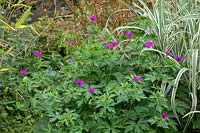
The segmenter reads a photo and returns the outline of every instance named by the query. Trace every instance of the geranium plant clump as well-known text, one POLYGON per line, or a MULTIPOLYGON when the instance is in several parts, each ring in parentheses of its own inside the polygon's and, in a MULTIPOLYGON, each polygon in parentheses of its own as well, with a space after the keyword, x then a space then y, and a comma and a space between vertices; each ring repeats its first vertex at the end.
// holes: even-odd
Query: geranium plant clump
MULTIPOLYGON (((77 51, 72 52, 68 51, 70 53, 66 59, 67 59, 68 64, 60 63, 63 65, 56 65, 60 70, 48 71, 48 74, 41 74, 39 79, 34 73, 33 76, 34 82, 41 82, 40 78, 45 81, 39 85, 45 88, 49 86, 57 86, 59 89, 61 85, 64 88, 58 91, 63 94, 59 96, 62 98, 57 101, 45 100, 46 95, 50 93, 42 94, 43 96, 38 99, 36 104, 41 112, 44 105, 47 110, 44 110, 43 114, 47 116, 51 121, 47 120, 47 123, 53 127, 54 123, 58 125, 65 119, 65 115, 72 115, 68 119, 75 123, 79 121, 90 123, 83 126, 83 127, 92 132, 101 129, 95 125, 97 124, 91 124, 95 121, 93 115, 98 113, 100 119, 107 123, 107 120, 103 120, 104 116, 108 117, 110 122, 113 123, 118 120, 119 122, 113 130, 117 130, 118 127, 121 127, 119 131, 122 132, 134 131, 137 125, 132 125, 132 123, 136 122, 135 118, 131 120, 126 114, 131 115, 133 112, 134 116, 138 113, 130 111, 136 110, 140 111, 137 119, 141 120, 148 127, 144 130, 141 124, 136 132, 150 130, 151 125, 165 129, 172 127, 176 130, 167 120, 174 121, 166 116, 165 112, 161 116, 164 123, 160 123, 159 118, 160 112, 168 110, 167 100, 158 90, 154 89, 149 86, 148 89, 141 87, 150 82, 153 85, 158 85, 153 81, 162 82, 162 77, 152 78, 148 78, 157 73, 152 71, 148 72, 148 69, 154 69, 154 56, 141 57, 141 59, 136 58, 141 54, 138 52, 142 50, 143 44, 136 44, 128 48, 137 53, 137 55, 125 55, 130 56, 119 65, 124 55, 122 53, 125 51, 111 50, 119 46, 118 41, 111 41, 107 42, 103 37, 95 37, 99 39, 97 43, 102 43, 99 45, 90 42, 77 48, 77 51), (124 78, 129 73, 138 73, 138 75, 134 75, 130 82, 124 78), (138 102, 132 103, 133 107, 130 109, 126 107, 129 100, 137 101, 138 102), (136 67, 133 69, 131 64, 142 65, 143 72, 136 67), (47 114, 51 110, 57 110, 59 119, 57 118, 56 114, 47 114), (62 106, 69 111, 63 114, 62 109, 58 109, 62 106), (86 111, 91 114, 83 119, 81 117, 85 116, 86 111), (114 117, 110 118, 107 114, 111 113, 114 117), (144 63, 145 58, 149 58, 148 62, 144 63), (86 88, 89 95, 86 95, 84 88, 86 88), (150 112, 145 115, 141 114, 146 111, 150 112), (93 85, 94 87, 88 87, 88 85, 93 85), (73 80, 71 79, 76 77, 80 77, 73 80), (62 104, 61 99, 65 99, 62 104), (147 122, 142 120, 147 118, 147 122), (88 111, 87 108, 93 108, 88 111), (47 105, 54 105, 56 106, 47 106, 47 105), (140 107, 144 105, 144 109, 140 107), (101 47, 103 43, 104 48, 101 47), (134 47, 138 45, 141 47, 134 47), (103 49, 109 49, 110 51, 103 49), (153 65, 149 65, 150 62, 153 65), (139 75, 145 75, 143 76, 137 76, 139 75), (124 113, 121 113, 122 109, 124 113), (44 100, 44 102, 40 101, 44 100)), ((76 130, 79 125, 75 125, 75 127, 64 128, 67 124, 62 123, 59 127, 65 131, 76 130)), ((150 49, 154 46, 154 41, 147 41, 144 45, 145 48, 150 49)), ((134 41, 137 35, 133 37, 133 32, 126 32, 125 37, 134 41)), ((34 53, 34 57, 40 57, 43 55, 39 50, 34 53)), ((105 126, 99 121, 97 125, 101 125, 105 133, 107 129, 107 126, 105 126)), ((91 16, 89 21, 95 22, 97 17, 91 16)), ((74 46, 77 42, 71 41, 67 44, 74 46)), ((26 70, 21 70, 20 72, 21 76, 26 74, 26 70)), ((165 55, 171 55, 171 51, 166 51, 165 55)), ((58 90, 54 89, 52 91, 56 94, 58 90)), ((35 109, 35 105, 31 105, 31 108, 35 109)), ((159 74, 164 75, 160 69, 159 74)), ((121 40, 122 36, 116 39, 121 40)), ((175 58, 177 61, 181 59, 175 58)), ((38 118, 42 120, 42 117, 38 118)), ((52 96, 47 97, 51 98, 52 96)))

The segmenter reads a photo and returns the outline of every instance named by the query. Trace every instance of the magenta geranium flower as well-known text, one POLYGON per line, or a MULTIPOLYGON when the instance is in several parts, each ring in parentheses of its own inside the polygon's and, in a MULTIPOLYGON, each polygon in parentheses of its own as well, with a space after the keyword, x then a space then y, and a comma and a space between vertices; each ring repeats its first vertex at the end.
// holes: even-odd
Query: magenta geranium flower
POLYGON ((166 120, 167 118, 167 114, 163 113, 161 116, 163 120, 166 120))
POLYGON ((37 57, 41 57, 42 53, 38 51, 37 51, 33 54, 37 57))
POLYGON ((145 47, 148 48, 152 48, 153 44, 154 44, 153 41, 149 41, 145 43, 145 47))
POLYGON ((76 44, 76 42, 72 41, 68 43, 72 46, 76 44))
POLYGON ((115 41, 114 41, 110 43, 113 45, 111 46, 115 47, 119 44, 115 41))
POLYGON ((180 56, 179 56, 174 59, 178 62, 182 62, 183 58, 180 56))
POLYGON ((166 51, 165 54, 167 55, 171 55, 171 52, 170 51, 166 51))
POLYGON ((133 79, 136 83, 140 83, 141 81, 140 77, 136 76, 135 75, 133 79))
POLYGON ((127 32, 126 31, 125 36, 130 39, 131 38, 133 37, 133 33, 131 32, 127 32))
POLYGON ((84 84, 84 82, 83 81, 78 79, 77 81, 76 79, 76 83, 77 85, 82 87, 84 84))
POLYGON ((96 22, 96 16, 90 16, 90 22, 96 22))
POLYGON ((94 89, 93 88, 89 88, 88 87, 87 92, 92 94, 93 92, 94 94, 94 89))
POLYGON ((99 41, 104 42, 104 38, 103 37, 99 37, 99 41))
POLYGON ((107 49, 111 49, 111 48, 110 44, 106 44, 104 47, 107 49))
POLYGON ((20 74, 22 75, 26 75, 27 73, 27 71, 25 70, 20 70, 20 74))
POLYGON ((130 12, 135 13, 135 10, 134 9, 130 9, 130 12))

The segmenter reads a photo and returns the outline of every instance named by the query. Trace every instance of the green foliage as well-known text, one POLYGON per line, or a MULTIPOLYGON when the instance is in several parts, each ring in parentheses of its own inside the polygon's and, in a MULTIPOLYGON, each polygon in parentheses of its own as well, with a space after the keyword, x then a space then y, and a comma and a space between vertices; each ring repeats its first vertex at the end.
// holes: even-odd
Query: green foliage
MULTIPOLYGON (((154 23, 148 21, 143 16, 137 19, 136 26, 125 26, 119 27, 110 32, 106 26, 102 32, 96 26, 92 25, 88 28, 90 35, 79 37, 83 39, 72 46, 68 43, 75 40, 73 34, 66 35, 66 34, 55 30, 55 39, 49 43, 46 35, 38 37, 32 42, 23 40, 25 39, 29 40, 34 35, 26 29, 22 30, 27 34, 20 36, 11 32, 4 33, 4 40, 12 46, 7 55, 2 58, 0 66, 4 69, 0 69, 0 113, 0 132, 31 132, 38 133, 55 132, 61 133, 65 132, 74 133, 91 132, 104 133, 119 133, 123 132, 128 133, 154 133, 159 132, 172 133, 181 130, 176 121, 176 117, 173 113, 173 109, 170 105, 170 96, 175 86, 172 80, 176 78, 177 70, 180 65, 164 55, 161 51, 159 54, 151 52, 141 53, 145 42, 153 39, 157 43, 155 34, 146 34, 147 28, 154 23), (125 39, 123 32, 128 29, 134 33, 134 38, 125 41, 127 44, 123 45, 125 39), (105 44, 110 43, 115 39, 119 44, 117 48, 108 49, 104 48, 105 44), (81 87, 74 82, 78 79, 84 80, 84 85, 81 87), (42 51, 42 57, 34 57, 34 51, 42 51), (136 75, 142 79, 140 83, 134 82, 133 77, 136 75), (19 71, 23 69, 27 70, 27 75, 20 75, 19 71), (86 92, 89 87, 94 88, 94 94, 86 92), (104 36, 105 42, 104 43, 97 40, 100 36, 104 36), (163 113, 168 115, 166 119, 162 118, 163 113), (118 37, 111 35, 118 32, 118 37), (68 60, 73 57, 73 61, 68 60), (6 68, 11 68, 8 72, 6 68), (135 28, 139 26, 143 28, 135 28)), ((182 80, 180 80, 180 87, 182 91, 177 88, 176 113, 181 116, 188 112, 190 102, 187 98, 187 88, 182 80)), ((192 121, 193 129, 198 129, 199 115, 192 121)), ((22 18, 26 19, 28 10, 22 18)), ((22 24, 22 20, 17 24, 22 24)), ((6 53, 3 49, 3 54, 6 53)))
POLYGON ((197 115, 196 118, 193 118, 196 120, 192 121, 192 122, 193 127, 191 128, 196 129, 200 129, 199 121, 200 122, 199 120, 200 116, 200 115, 197 115))
MULTIPOLYGON (((161 61, 154 62, 154 58, 157 58, 157 55, 140 55, 138 51, 142 49, 142 38, 136 37, 133 41, 139 42, 126 47, 122 51, 105 49, 102 43, 97 40, 98 34, 96 35, 89 38, 94 41, 88 42, 87 40, 83 41, 81 45, 76 45, 73 47, 67 44, 63 45, 68 54, 64 57, 54 50, 52 53, 43 53, 45 58, 39 59, 30 54, 23 58, 24 63, 9 72, 3 73, 2 79, 3 89, 4 93, 0 93, 2 98, 6 93, 13 94, 13 97, 4 101, 5 105, 1 109, 4 115, 12 111, 14 114, 7 115, 7 120, 9 124, 15 115, 20 120, 24 120, 23 124, 29 129, 24 128, 23 131, 16 123, 7 127, 5 123, 1 125, 1 130, 5 132, 20 131, 47 132, 101 132, 141 132, 153 130, 158 130, 154 127, 160 127, 164 129, 170 127, 169 121, 162 121, 161 114, 170 110, 167 100, 162 94, 158 87, 161 81, 169 81, 170 77, 165 74, 172 74, 171 70, 175 69, 175 65, 171 65, 165 73, 161 71, 152 71, 159 69, 165 69, 161 61), (78 87, 74 84, 76 79, 82 79, 85 83, 84 87, 78 87), (142 84, 134 83, 133 78, 136 74, 141 76, 142 80, 142 84), (26 68, 28 75, 24 76, 18 75, 17 71, 21 68, 26 68), (92 87, 96 90, 94 94, 87 93, 87 87, 92 87), (156 74, 161 75, 153 80, 149 77, 156 74), (74 58, 74 62, 67 62, 70 57, 74 58), (12 78, 17 84, 7 81, 12 78), (156 122, 151 121, 156 117, 156 122), (10 104, 5 102, 12 100, 10 104), (27 120, 21 117, 25 115, 27 120), (147 76, 142 76, 144 72, 147 76), (14 88, 9 91, 8 88, 14 88), (30 62, 35 64, 29 65, 30 62), (133 51, 132 55, 129 51, 133 51)), ((20 63, 22 59, 19 54, 15 60, 8 63, 4 66, 13 66, 16 62, 20 63)), ((5 116, 1 119, 5 120, 5 116)), ((31 51, 35 49, 33 45, 33 49, 31 51)))

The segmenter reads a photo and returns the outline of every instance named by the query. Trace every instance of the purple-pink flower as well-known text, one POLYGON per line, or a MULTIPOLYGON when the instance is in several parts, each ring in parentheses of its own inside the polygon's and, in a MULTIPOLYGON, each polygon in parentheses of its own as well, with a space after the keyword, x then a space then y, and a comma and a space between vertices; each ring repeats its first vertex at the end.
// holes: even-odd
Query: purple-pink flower
POLYGON ((73 58, 69 58, 68 61, 69 62, 73 62, 75 60, 73 58))
POLYGON ((96 16, 90 16, 90 22, 96 22, 96 16))
POLYGON ((104 42, 104 38, 103 37, 99 37, 99 41, 104 42))
POLYGON ((130 12, 135 13, 135 10, 134 9, 130 9, 130 12))
POLYGON ((93 92, 94 94, 94 88, 89 88, 88 87, 87 92, 92 94, 93 92))
POLYGON ((72 41, 68 43, 72 46, 76 44, 76 42, 72 41))
POLYGON ((112 41, 111 43, 113 47, 115 47, 119 44, 115 41, 112 41))
POLYGON ((86 32, 85 35, 90 35, 90 32, 86 32))
POLYGON ((39 51, 37 51, 33 54, 37 57, 41 57, 42 53, 39 51))
POLYGON ((161 116, 163 120, 166 120, 167 118, 167 114, 163 113, 161 116))
POLYGON ((84 82, 83 81, 78 79, 77 81, 76 79, 76 83, 77 85, 82 87, 84 84, 84 82))
POLYGON ((135 75, 133 79, 136 83, 140 83, 141 81, 140 77, 136 76, 135 75))
POLYGON ((133 37, 133 33, 131 32, 127 32, 126 31, 125 36, 130 39, 131 38, 133 37))
POLYGON ((152 48, 153 44, 154 44, 153 41, 149 41, 145 43, 145 47, 148 48, 152 48))
POLYGON ((111 49, 111 48, 110 44, 106 44, 104 47, 107 49, 111 49))
POLYGON ((174 59, 178 62, 182 62, 183 58, 180 56, 179 56, 174 59))
POLYGON ((167 55, 171 55, 171 52, 170 51, 166 51, 165 54, 167 55))
POLYGON ((26 75, 27 73, 27 71, 25 70, 20 70, 20 74, 22 75, 26 75))

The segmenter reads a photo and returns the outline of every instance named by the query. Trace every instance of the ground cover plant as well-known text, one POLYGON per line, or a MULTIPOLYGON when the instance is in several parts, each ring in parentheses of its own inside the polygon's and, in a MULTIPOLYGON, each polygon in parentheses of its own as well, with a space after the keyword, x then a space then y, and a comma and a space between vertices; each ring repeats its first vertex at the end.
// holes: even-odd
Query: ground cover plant
MULTIPOLYGON (((154 1, 145 3, 140 0, 136 3, 129 1, 123 1, 117 6, 124 8, 113 12, 101 21, 95 5, 91 12, 81 7, 85 4, 83 3, 76 4, 67 0, 66 3, 71 9, 72 13, 80 15, 76 20, 72 17, 75 22, 75 28, 71 31, 64 31, 67 25, 63 25, 62 16, 55 14, 55 17, 49 18, 44 17, 29 25, 29 17, 31 10, 31 5, 22 1, 12 1, 0 3, 2 12, 7 8, 23 7, 26 10, 17 18, 16 22, 8 22, 6 15, 0 18, 1 29, 0 48, 1 53, 0 66, 0 132, 25 132, 44 133, 48 132, 73 133, 88 133, 92 132, 103 133, 156 133, 164 132, 168 133, 179 132, 199 132, 200 127, 199 114, 199 103, 198 90, 200 86, 199 81, 199 74, 200 70, 199 59, 199 9, 197 0, 192 7, 190 1, 184 2, 182 1, 154 1), (125 12, 130 15, 120 16, 123 20, 120 26, 111 24, 117 21, 112 17, 119 12, 125 12), (81 24, 80 18, 84 19, 85 24, 78 32, 76 27, 81 24), (75 9, 80 9, 78 13, 75 9)), ((90 1, 89 6, 95 4, 90 1)), ((114 1, 110 1, 112 5, 114 1)))

